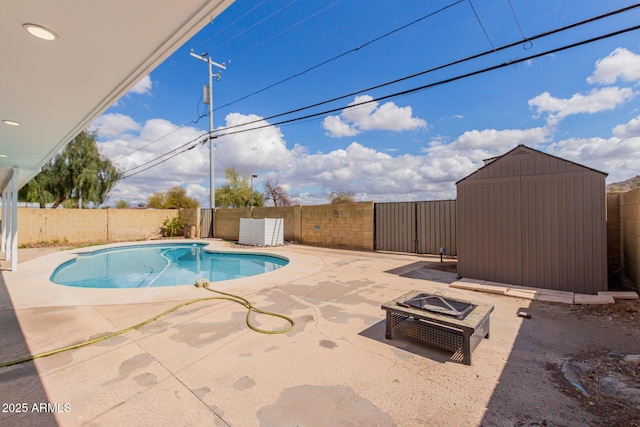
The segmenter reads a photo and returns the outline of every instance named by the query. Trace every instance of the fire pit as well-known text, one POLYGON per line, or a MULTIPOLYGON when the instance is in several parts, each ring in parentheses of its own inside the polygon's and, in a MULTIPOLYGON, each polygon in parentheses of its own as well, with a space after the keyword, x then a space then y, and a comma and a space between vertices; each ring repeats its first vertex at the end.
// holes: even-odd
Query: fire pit
POLYGON ((448 298, 437 294, 432 295, 424 293, 422 293, 403 302, 398 302, 397 304, 406 308, 414 308, 455 317, 457 319, 462 320, 477 306, 471 303, 448 298))
POLYGON ((471 365, 471 354, 484 338, 489 338, 490 315, 494 307, 490 305, 476 304, 451 298, 438 294, 430 294, 417 291, 413 291, 384 304, 380 307, 386 311, 386 339, 392 339, 392 333, 405 335, 437 347, 454 352, 453 360, 460 360, 467 365, 471 365))

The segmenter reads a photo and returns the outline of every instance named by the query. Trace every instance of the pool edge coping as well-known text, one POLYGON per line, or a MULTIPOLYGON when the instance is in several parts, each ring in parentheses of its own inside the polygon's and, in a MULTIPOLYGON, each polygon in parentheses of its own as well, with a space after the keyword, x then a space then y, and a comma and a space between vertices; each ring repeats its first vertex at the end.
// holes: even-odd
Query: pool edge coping
MULTIPOLYGON (((11 308, 16 309, 42 307, 92 305, 137 304, 176 301, 202 297, 202 290, 188 284, 182 285, 139 289, 87 288, 59 285, 50 281, 51 273, 62 264, 75 258, 79 252, 90 252, 111 247, 142 245, 146 242, 129 242, 113 243, 82 248, 69 249, 40 257, 21 264, 18 271, 3 271, 2 275, 11 301, 7 302, 8 306, 0 309, 11 308)), ((257 254, 282 257, 290 261, 287 265, 277 270, 255 276, 216 282, 218 288, 228 290, 241 290, 247 292, 273 287, 307 275, 318 270, 324 264, 317 255, 296 253, 295 248, 287 245, 256 249, 231 247, 229 242, 217 239, 168 239, 150 241, 146 244, 183 243, 207 243, 204 249, 208 251, 257 254)))

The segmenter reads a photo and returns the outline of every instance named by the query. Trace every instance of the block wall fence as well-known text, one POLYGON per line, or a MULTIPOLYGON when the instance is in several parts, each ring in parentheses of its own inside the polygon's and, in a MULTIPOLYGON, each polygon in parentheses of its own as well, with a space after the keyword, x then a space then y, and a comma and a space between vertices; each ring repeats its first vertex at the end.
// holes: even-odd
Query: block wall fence
POLYGON ((640 187, 620 195, 620 229, 621 251, 621 263, 624 270, 635 285, 637 290, 640 292, 640 187))
MULTIPOLYGON (((46 209, 18 208, 18 245, 58 242, 74 243, 147 240, 160 237, 160 229, 167 218, 173 218, 181 213, 193 236, 200 236, 201 209, 167 210, 143 209, 46 209)), ((363 202, 347 204, 308 206, 271 207, 230 209, 217 208, 215 212, 214 237, 231 240, 239 239, 239 218, 285 218, 284 240, 315 246, 361 250, 374 250, 374 202, 363 202)), ((640 188, 623 193, 607 193, 607 261, 609 274, 617 274, 624 271, 640 292, 640 188)))
POLYGON ((307 245, 358 250, 374 250, 374 202, 361 202, 357 203, 305 206, 298 205, 286 207, 262 207, 231 209, 216 208, 214 215, 214 237, 232 240, 238 240, 240 218, 284 218, 284 239, 307 245))
MULTIPOLYGON (((25 245, 41 243, 77 243, 145 240, 160 237, 160 230, 166 218, 174 218, 179 214, 179 210, 131 209, 48 209, 18 208, 18 245, 25 245)), ((199 209, 182 210, 182 215, 187 221, 188 225, 198 225, 199 209)))
POLYGON ((636 290, 640 293, 640 188, 625 192, 607 193, 607 253, 609 274, 615 277, 623 273, 627 275, 635 285, 636 290))

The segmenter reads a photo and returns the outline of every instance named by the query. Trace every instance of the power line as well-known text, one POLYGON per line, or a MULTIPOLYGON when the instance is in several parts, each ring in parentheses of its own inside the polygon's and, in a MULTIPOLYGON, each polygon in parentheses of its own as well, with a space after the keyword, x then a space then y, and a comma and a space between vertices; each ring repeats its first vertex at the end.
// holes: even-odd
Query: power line
POLYGON ((185 123, 168 133, 159 137, 152 141, 127 153, 122 155, 119 157, 113 160, 114 162, 119 160, 143 149, 171 135, 191 124, 198 124, 199 120, 207 116, 207 114, 202 114, 204 115, 199 115, 197 119, 190 121, 185 123))
POLYGON ((260 25, 281 12, 294 4, 298 0, 292 0, 287 4, 261 20, 250 26, 234 36, 218 45, 217 44, 217 48, 220 48, 240 36, 252 29, 260 25))
MULTIPOLYGON (((341 107, 287 120, 232 132, 213 136, 213 138, 218 138, 224 136, 247 132, 273 126, 277 126, 301 120, 304 120, 323 115, 332 113, 349 108, 353 108, 394 98, 411 94, 435 87, 503 68, 531 60, 541 57, 577 47, 640 29, 640 25, 638 25, 603 35, 553 49, 518 59, 512 60, 496 65, 435 82, 417 87, 355 104, 351 104, 346 107, 341 107)), ((215 132, 223 132, 227 129, 223 128, 215 132)), ((241 126, 246 126, 246 123, 241 126)))
MULTIPOLYGON (((411 79, 479 58, 484 56, 520 45, 523 41, 519 40, 497 48, 489 50, 438 66, 390 81, 353 92, 289 111, 277 114, 246 123, 225 128, 230 129, 264 121, 280 117, 313 108, 357 95, 411 79)), ((603 14, 571 24, 530 37, 526 40, 526 44, 531 44, 532 41, 572 29, 616 15, 640 7, 640 2, 632 5, 603 14)), ((527 50, 530 48, 522 46, 527 50)))
POLYGON ((183 124, 177 128, 170 132, 157 138, 154 140, 125 154, 124 154, 113 160, 114 162, 119 160, 143 149, 171 135, 190 124, 196 124, 203 118, 207 116, 207 114, 201 114, 199 110, 200 101, 202 100, 202 92, 196 106, 197 118, 183 124))
MULTIPOLYGON (((122 172, 123 180, 140 172, 132 173, 131 172, 137 169, 141 168, 154 162, 172 153, 173 152, 192 144, 200 138, 207 137, 204 141, 200 141, 197 143, 203 143, 208 141, 209 132, 206 132, 180 146, 173 149, 168 152, 154 158, 146 162, 122 172)), ((157 164, 162 163, 167 160, 162 161, 157 164)))
POLYGON ((284 30, 269 38, 240 53, 229 59, 229 62, 234 61, 239 58, 263 45, 268 43, 286 33, 296 27, 311 19, 320 14, 331 8, 343 0, 337 0, 332 3, 310 15, 290 26, 284 30))
MULTIPOLYGON (((404 81, 424 75, 472 60, 493 53, 514 47, 521 44, 521 40, 506 45, 454 61, 390 81, 363 89, 340 96, 306 106, 246 123, 229 127, 225 129, 231 129, 281 117, 337 101, 404 81)), ((532 41, 542 38, 613 16, 633 10, 640 7, 640 3, 636 3, 631 5, 571 24, 530 37, 525 39, 525 45, 522 46, 526 50, 531 49, 532 41)), ((147 147, 153 143, 158 141, 174 133, 192 123, 196 123, 207 115, 201 115, 195 120, 184 124, 178 128, 131 152, 128 155, 147 147)), ((296 76, 292 76, 287 79, 256 92, 254 94, 258 93, 296 76)), ((218 108, 230 105, 253 95, 251 94, 225 105, 218 108)), ((445 7, 447 8, 452 6, 464 0, 457 2, 445 7)), ((125 157, 120 155, 115 161, 125 157)), ((441 11, 437 11, 433 13, 438 13, 441 11)))
MULTIPOLYGON (((357 51, 365 47, 419 22, 443 11, 464 1, 465 0, 459 0, 436 11, 432 12, 393 30, 375 38, 361 45, 305 70, 243 97, 219 107, 214 108, 215 111, 228 106, 279 85, 338 59, 343 56, 357 51)), ((140 150, 176 132, 189 124, 197 122, 207 115, 199 115, 197 120, 186 123, 168 134, 160 137, 153 141, 125 155, 118 157, 115 161, 140 150)), ((298 23, 261 44, 250 49, 250 51, 290 30, 294 27, 319 14, 334 6, 342 0, 338 0, 333 3, 311 15, 298 23)), ((310 106, 266 118, 265 120, 296 112, 341 99, 353 95, 348 93, 348 95, 310 106)), ((248 11, 225 28, 227 28, 238 21, 261 5, 264 1, 248 11)), ((293 2, 285 6, 275 13, 259 22, 264 22, 264 21, 292 4, 293 2)), ((249 50, 239 55, 240 56, 248 52, 249 50)), ((358 92, 360 93, 369 89, 358 92)))
POLYGON ((494 51, 499 56, 501 60, 504 60, 500 55, 496 49, 487 32, 474 6, 473 5, 472 0, 468 0, 470 6, 477 21, 485 36, 485 37, 494 51))
MULTIPOLYGON (((127 174, 123 172, 121 179, 122 180, 129 178, 150 169, 159 165, 185 152, 189 151, 194 148, 199 144, 204 144, 208 140, 208 136, 207 139, 194 144, 183 150, 178 152, 176 152, 172 155, 154 164, 152 164, 145 168, 135 172, 127 174)), ((162 156, 164 156, 171 153, 166 154, 162 156)), ((135 168, 139 168, 139 166, 135 168)))
MULTIPOLYGON (((357 94, 372 88, 339 97, 265 118, 221 129, 214 131, 223 134, 210 136, 212 138, 218 138, 223 136, 257 130, 268 127, 277 126, 314 118, 323 115, 337 112, 346 108, 353 108, 398 97, 425 90, 434 87, 527 61, 547 55, 559 52, 640 29, 640 25, 621 30, 578 42, 558 48, 496 65, 436 82, 362 102, 290 119, 231 132, 227 131, 235 128, 242 127, 298 112, 357 94)), ((556 29, 531 37, 527 41, 544 37, 602 19, 640 7, 640 2, 633 5, 556 29)), ((128 173, 147 165, 191 144, 196 140, 209 134, 202 135, 156 158, 130 169, 122 174, 126 175, 122 179, 128 178, 158 165, 182 153, 194 148, 196 144, 161 161, 135 173, 128 173)), ((495 51, 491 50, 418 73, 373 87, 378 88, 419 76, 437 70, 486 55, 495 51)), ((515 42, 496 49, 501 50, 520 44, 522 42, 515 42)))
POLYGON ((249 94, 216 108, 216 110, 227 107, 247 98, 251 97, 288 81, 301 76, 307 73, 330 63, 345 56, 358 51, 370 45, 402 30, 424 20, 440 13, 464 1, 465 0, 459 0, 457 1, 419 18, 406 24, 396 28, 363 44, 335 56, 295 74, 281 80, 249 94))
POLYGON ((521 35, 523 39, 523 40, 527 40, 526 36, 525 36, 522 28, 516 14, 512 4, 511 1, 512 0, 507 0, 509 6, 513 16, 521 35))
POLYGON ((258 8, 268 0, 262 0, 261 2, 255 5, 239 17, 223 28, 203 42, 203 44, 213 39, 241 20, 252 12, 258 8))

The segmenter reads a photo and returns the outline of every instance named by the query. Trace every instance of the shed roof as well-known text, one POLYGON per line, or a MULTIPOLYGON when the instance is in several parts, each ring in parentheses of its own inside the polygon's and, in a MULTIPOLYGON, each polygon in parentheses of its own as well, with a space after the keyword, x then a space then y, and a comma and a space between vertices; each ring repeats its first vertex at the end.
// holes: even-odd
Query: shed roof
MULTIPOLYGON (((604 175, 605 177, 609 174, 556 156, 555 156, 520 144, 501 156, 489 159, 490 161, 476 171, 456 182, 456 185, 489 169, 499 167, 501 161, 508 157, 524 154, 533 154, 552 159, 565 165, 570 166, 571 171, 581 170, 593 172, 604 175)), ((550 173, 555 173, 553 172, 547 172, 550 173)), ((554 172, 557 173, 562 173, 560 172, 554 172)))

